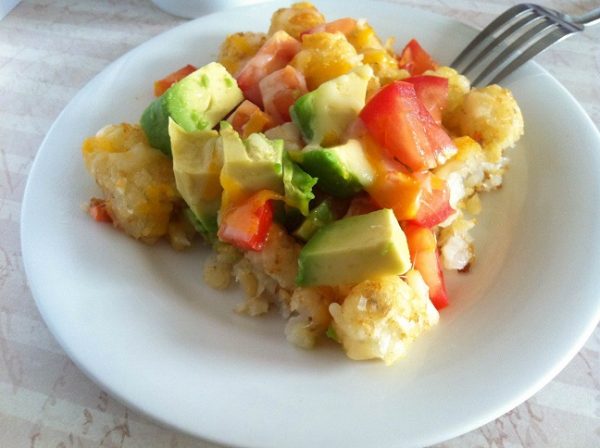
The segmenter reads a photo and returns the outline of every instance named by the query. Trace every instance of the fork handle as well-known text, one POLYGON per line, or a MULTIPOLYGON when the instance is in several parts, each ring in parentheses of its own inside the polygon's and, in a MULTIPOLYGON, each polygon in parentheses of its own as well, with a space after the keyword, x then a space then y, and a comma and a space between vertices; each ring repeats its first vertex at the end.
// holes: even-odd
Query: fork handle
POLYGON ((600 8, 596 8, 589 12, 573 18, 575 22, 581 25, 588 26, 594 25, 600 23, 600 8))

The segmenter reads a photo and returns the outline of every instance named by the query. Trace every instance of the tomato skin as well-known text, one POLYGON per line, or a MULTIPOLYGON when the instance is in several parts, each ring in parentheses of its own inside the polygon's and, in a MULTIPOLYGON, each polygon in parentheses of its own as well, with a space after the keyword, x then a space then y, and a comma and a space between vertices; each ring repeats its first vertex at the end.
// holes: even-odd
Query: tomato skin
POLYGON ((432 304, 439 310, 445 307, 449 304, 445 281, 435 235, 431 229, 412 224, 406 224, 404 227, 404 232, 407 238, 409 250, 414 267, 422 276, 429 289, 429 294, 432 304))
POLYGON ((439 65, 421 46, 416 39, 411 39, 397 58, 399 67, 408 71, 413 76, 420 75, 428 70, 435 70, 439 65))
POLYGON ((262 190, 246 199, 237 205, 229 207, 222 216, 218 232, 218 236, 221 241, 227 242, 243 250, 261 251, 263 249, 268 233, 273 221, 273 206, 271 201, 275 196, 271 191, 262 190))
POLYGON ((422 103, 418 99, 414 85, 404 81, 394 81, 381 89, 370 99, 360 113, 360 117, 374 140, 386 150, 389 156, 393 157, 412 171, 425 171, 436 167, 438 163, 442 163, 457 151, 452 141, 443 128, 438 125, 422 103))
POLYGON ((195 66, 189 64, 171 73, 161 80, 155 81, 154 86, 154 96, 159 97, 175 83, 186 77, 188 75, 197 70, 195 66))
POLYGON ((439 126, 442 121, 442 111, 447 107, 448 93, 448 79, 443 77, 424 75, 404 79, 405 82, 410 82, 414 86, 417 97, 439 126))
POLYGON ((243 92, 246 99, 263 108, 262 97, 259 86, 259 82, 268 75, 286 66, 300 50, 301 46, 300 42, 295 39, 284 31, 276 31, 263 45, 258 51, 242 68, 236 77, 238 85, 243 92))
POLYGON ((304 75, 293 67, 288 65, 283 68, 275 71, 264 78, 259 83, 259 87, 265 112, 273 118, 275 125, 291 121, 289 109, 295 102, 298 98, 308 92, 304 75))
POLYGON ((397 81, 387 85, 376 93, 365 106, 360 113, 360 117, 365 124, 371 136, 393 157, 413 171, 422 171, 435 167, 435 160, 431 154, 428 138, 425 127, 421 122, 420 105, 413 85, 402 81, 397 81))

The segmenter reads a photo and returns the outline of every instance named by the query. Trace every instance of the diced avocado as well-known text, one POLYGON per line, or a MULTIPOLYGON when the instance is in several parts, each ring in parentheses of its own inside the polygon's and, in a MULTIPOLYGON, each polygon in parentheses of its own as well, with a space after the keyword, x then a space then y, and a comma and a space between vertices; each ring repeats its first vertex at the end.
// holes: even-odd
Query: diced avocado
POLYGON ((309 215, 305 218, 303 222, 294 233, 295 236, 305 241, 307 241, 321 228, 335 220, 330 201, 326 199, 310 211, 309 215))
POLYGON ((362 65, 355 68, 352 72, 345 74, 321 84, 317 89, 302 96, 295 102, 290 111, 293 122, 298 126, 306 142, 313 145, 330 146, 341 143, 342 138, 347 128, 357 117, 360 111, 364 107, 368 82, 373 75, 372 69, 366 65, 362 65))
POLYGON ((170 141, 168 133, 168 129, 169 111, 166 105, 165 94, 155 100, 146 108, 141 117, 140 124, 145 133, 150 145, 167 155, 171 155, 171 150, 170 141))
POLYGON ((223 158, 224 162, 220 180, 223 187, 229 194, 235 196, 247 194, 265 189, 281 194, 284 194, 283 175, 283 140, 268 140, 263 134, 257 133, 252 134, 243 142, 239 135, 228 123, 222 122, 221 127, 221 134, 223 141, 223 158))
POLYGON ((217 213, 220 207, 222 188, 220 182, 220 174, 223 163, 223 151, 219 139, 219 132, 211 130, 188 132, 169 118, 169 133, 172 149, 173 167, 177 189, 198 220, 208 231, 216 233, 216 223, 217 213))
POLYGON ((401 275, 409 270, 411 265, 406 238, 392 210, 382 209, 368 214, 345 218, 325 226, 316 233, 301 250, 299 257, 299 268, 296 283, 301 286, 332 285, 330 286, 356 284, 366 279, 389 275, 401 275))
MULTIPOLYGON (((295 102, 290 112, 293 122, 299 129, 303 138, 308 142, 313 142, 313 139, 320 140, 319 138, 315 139, 313 122, 316 111, 315 110, 315 98, 317 89, 302 96, 295 102)), ((320 141, 314 143, 320 145, 320 141)))
POLYGON ((150 145, 167 154, 171 154, 171 146, 168 131, 169 116, 186 131, 190 132, 211 129, 243 100, 243 95, 235 80, 221 64, 213 62, 195 71, 170 87, 163 95, 152 102, 143 113, 141 118, 140 123, 146 134, 150 145))
POLYGON ((309 174, 318 178, 318 187, 325 192, 337 197, 348 198, 372 184, 374 177, 374 172, 361 144, 358 140, 350 139, 347 143, 330 148, 311 147, 307 146, 303 151, 294 153, 294 157, 309 174))
POLYGON ((297 209, 305 216, 309 214, 309 203, 315 197, 312 191, 312 189, 317 182, 317 179, 309 175, 296 164, 291 159, 287 152, 283 153, 283 179, 285 198, 286 204, 297 209))

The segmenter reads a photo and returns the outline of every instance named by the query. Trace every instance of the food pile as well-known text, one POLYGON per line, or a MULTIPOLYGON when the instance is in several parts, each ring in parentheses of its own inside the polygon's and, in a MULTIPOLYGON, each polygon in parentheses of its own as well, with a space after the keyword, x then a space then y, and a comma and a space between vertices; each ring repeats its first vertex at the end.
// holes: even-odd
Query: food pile
POLYGON ((151 244, 165 236, 176 250, 190 247, 197 235, 214 250, 204 269, 204 282, 219 290, 238 282, 247 298, 236 310, 255 317, 276 308, 287 321, 285 335, 291 343, 308 349, 326 336, 340 343, 349 357, 358 360, 378 358, 391 365, 405 354, 409 343, 439 321, 439 311, 450 303, 444 281, 444 270, 467 271, 474 258, 472 231, 481 208, 479 194, 500 187, 507 162, 504 151, 515 144, 524 131, 522 115, 510 91, 497 85, 471 89, 469 81, 450 67, 441 66, 413 39, 397 54, 391 40, 383 42, 366 20, 349 18, 328 21, 311 3, 299 3, 274 12, 268 33, 240 32, 225 38, 217 61, 199 68, 189 65, 154 83, 156 99, 145 109, 138 124, 108 125, 84 142, 82 150, 86 167, 101 188, 104 197, 91 199, 88 209, 94 220, 108 222, 135 238, 151 244))

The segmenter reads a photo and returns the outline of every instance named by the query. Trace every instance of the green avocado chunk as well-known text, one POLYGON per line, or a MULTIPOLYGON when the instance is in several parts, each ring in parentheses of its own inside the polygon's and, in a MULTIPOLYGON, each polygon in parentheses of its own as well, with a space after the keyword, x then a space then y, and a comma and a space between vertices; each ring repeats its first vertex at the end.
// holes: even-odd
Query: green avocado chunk
POLYGON ((347 143, 330 148, 306 147, 303 151, 294 153, 294 157, 307 173, 318 178, 318 187, 325 192, 335 197, 346 198, 351 197, 373 183, 374 171, 367 157, 361 144, 358 140, 350 139, 347 143))
POLYGON ((173 168, 177 189, 199 222, 203 225, 207 232, 216 232, 217 213, 220 207, 222 189, 219 178, 223 162, 223 152, 218 132, 212 130, 188 132, 169 118, 169 134, 172 148, 173 168))
POLYGON ((319 230, 302 249, 299 256, 299 267, 296 283, 300 286, 310 286, 327 285, 331 286, 356 284, 367 279, 388 275, 402 275, 410 269, 411 265, 406 238, 392 210, 384 209, 367 214, 345 218, 327 225, 319 230))
POLYGON ((307 241, 321 228, 335 220, 335 218, 331 206, 331 200, 326 199, 310 211, 310 212, 299 227, 295 231, 293 235, 303 240, 307 241))
POLYGON ((353 71, 323 83, 317 89, 302 96, 294 104, 290 110, 292 119, 299 129, 306 142, 313 145, 332 146, 341 142, 344 134, 349 125, 357 118, 360 111, 364 107, 368 82, 373 76, 373 70, 365 64, 354 68, 353 71))
POLYGON ((140 123, 146 134, 150 145, 160 150, 167 155, 171 155, 171 144, 168 131, 168 123, 170 117, 186 131, 190 132, 211 129, 243 100, 243 95, 235 80, 220 63, 213 62, 197 70, 171 86, 164 94, 152 102, 141 115, 140 123))
POLYGON ((224 162, 221 177, 221 184, 226 190, 238 193, 251 193, 266 189, 280 194, 284 194, 283 173, 283 140, 270 140, 260 133, 251 134, 244 142, 235 130, 225 121, 221 125, 221 135, 223 139, 223 150, 224 162))

